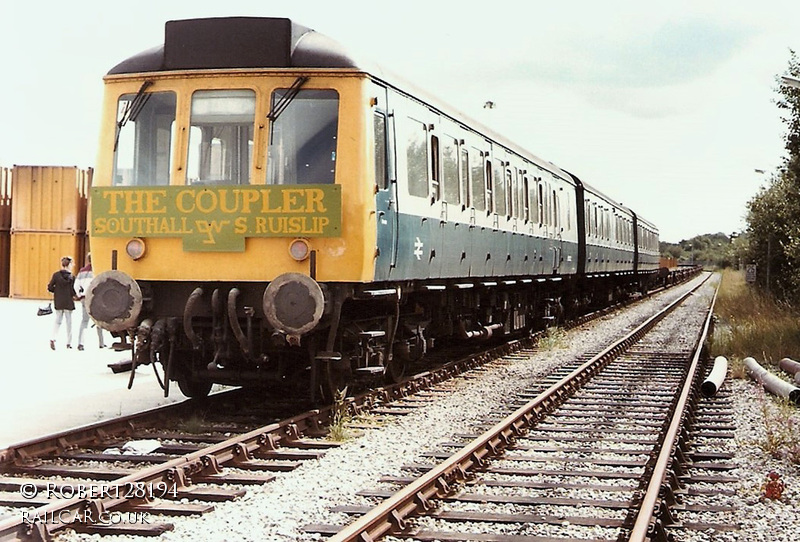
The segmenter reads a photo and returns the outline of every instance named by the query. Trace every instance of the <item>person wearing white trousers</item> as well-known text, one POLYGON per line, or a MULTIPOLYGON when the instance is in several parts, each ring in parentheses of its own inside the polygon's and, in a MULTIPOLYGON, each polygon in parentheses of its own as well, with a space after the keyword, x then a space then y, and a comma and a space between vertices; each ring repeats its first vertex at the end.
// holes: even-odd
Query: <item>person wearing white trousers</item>
MULTIPOLYGON (((79 270, 74 284, 76 298, 80 301, 82 309, 82 317, 78 334, 78 350, 84 351, 84 333, 88 326, 90 321, 90 317, 86 303, 85 295, 93 278, 93 273, 91 259, 91 252, 87 256, 87 264, 79 270)), ((95 326, 97 332, 99 343, 99 348, 105 348, 104 341, 103 331, 99 326, 95 326)))

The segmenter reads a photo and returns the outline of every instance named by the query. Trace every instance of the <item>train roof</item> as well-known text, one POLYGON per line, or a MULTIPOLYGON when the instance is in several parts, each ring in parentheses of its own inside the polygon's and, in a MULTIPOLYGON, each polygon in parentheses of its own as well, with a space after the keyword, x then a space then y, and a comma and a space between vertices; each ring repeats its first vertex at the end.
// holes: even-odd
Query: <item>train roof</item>
POLYGON ((553 163, 536 156, 475 120, 453 108, 427 92, 375 63, 362 58, 358 58, 335 40, 287 18, 227 17, 167 21, 165 28, 165 40, 163 44, 144 51, 125 60, 109 70, 108 75, 204 69, 306 68, 313 69, 339 68, 360 71, 432 107, 441 113, 493 140, 544 169, 548 169, 568 181, 573 181, 571 176, 553 163))
POLYGON ((168 21, 165 26, 165 40, 163 44, 147 50, 125 60, 111 69, 108 75, 179 70, 238 68, 294 68, 303 67, 326 68, 358 68, 360 63, 338 43, 324 35, 284 18, 227 17, 168 21))
POLYGON ((629 208, 618 202, 601 191, 597 189, 592 185, 586 184, 581 181, 584 187, 585 191, 590 193, 603 200, 609 204, 615 207, 624 211, 629 214, 634 214, 633 210, 629 208))

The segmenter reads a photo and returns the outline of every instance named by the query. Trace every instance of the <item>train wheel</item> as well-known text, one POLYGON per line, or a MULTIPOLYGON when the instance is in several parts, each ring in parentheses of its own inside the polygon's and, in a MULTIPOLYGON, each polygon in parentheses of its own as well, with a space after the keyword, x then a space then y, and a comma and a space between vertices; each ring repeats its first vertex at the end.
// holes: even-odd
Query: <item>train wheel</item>
POLYGON ((186 397, 198 399, 207 397, 209 394, 212 386, 212 382, 192 379, 191 377, 179 377, 177 380, 178 386, 180 390, 186 397))
POLYGON ((385 380, 389 383, 397 383, 401 381, 407 370, 407 363, 401 356, 393 356, 391 361, 387 364, 385 375, 385 380))
POLYGON ((333 403, 341 391, 350 386, 352 375, 349 365, 341 361, 338 362, 333 361, 322 364, 321 371, 320 385, 321 391, 323 401, 328 404, 333 403))

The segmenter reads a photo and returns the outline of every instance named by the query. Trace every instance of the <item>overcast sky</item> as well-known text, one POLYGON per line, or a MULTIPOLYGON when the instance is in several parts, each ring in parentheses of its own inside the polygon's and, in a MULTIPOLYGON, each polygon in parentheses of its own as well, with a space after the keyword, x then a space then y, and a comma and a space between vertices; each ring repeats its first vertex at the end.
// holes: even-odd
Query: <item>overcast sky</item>
POLYGON ((214 16, 284 16, 326 34, 480 120, 533 153, 568 170, 658 225, 662 240, 676 242, 700 234, 742 230, 746 203, 783 161, 785 128, 776 105, 776 77, 787 69, 790 49, 800 49, 800 3, 794 0, 659 2, 628 0, 445 2, 410 0, 367 2, 344 0, 281 2, 258 1, 146 0, 125 4, 76 0, 66 2, 6 0, 0 10, 0 165, 95 165, 103 75, 122 59, 162 43, 166 20, 214 16), (492 110, 482 108, 486 100, 497 104, 492 110))

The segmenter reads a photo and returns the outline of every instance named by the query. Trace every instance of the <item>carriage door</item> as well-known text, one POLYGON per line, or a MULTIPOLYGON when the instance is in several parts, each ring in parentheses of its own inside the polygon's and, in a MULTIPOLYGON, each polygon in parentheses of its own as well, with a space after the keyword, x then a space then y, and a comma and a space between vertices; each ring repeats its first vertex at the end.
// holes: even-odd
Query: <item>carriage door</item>
POLYGON ((560 188, 556 179, 552 186, 552 222, 554 234, 553 247, 553 268, 552 273, 556 276, 560 271, 563 249, 563 237, 562 233, 563 225, 563 219, 561 205, 560 188))
POLYGON ((386 89, 377 85, 373 87, 375 92, 373 112, 374 158, 374 167, 375 183, 377 188, 376 197, 377 236, 378 254, 375 273, 376 280, 384 280, 389 278, 391 271, 396 265, 398 245, 397 233, 398 229, 398 206, 396 174, 394 150, 394 116, 388 111, 386 89))

